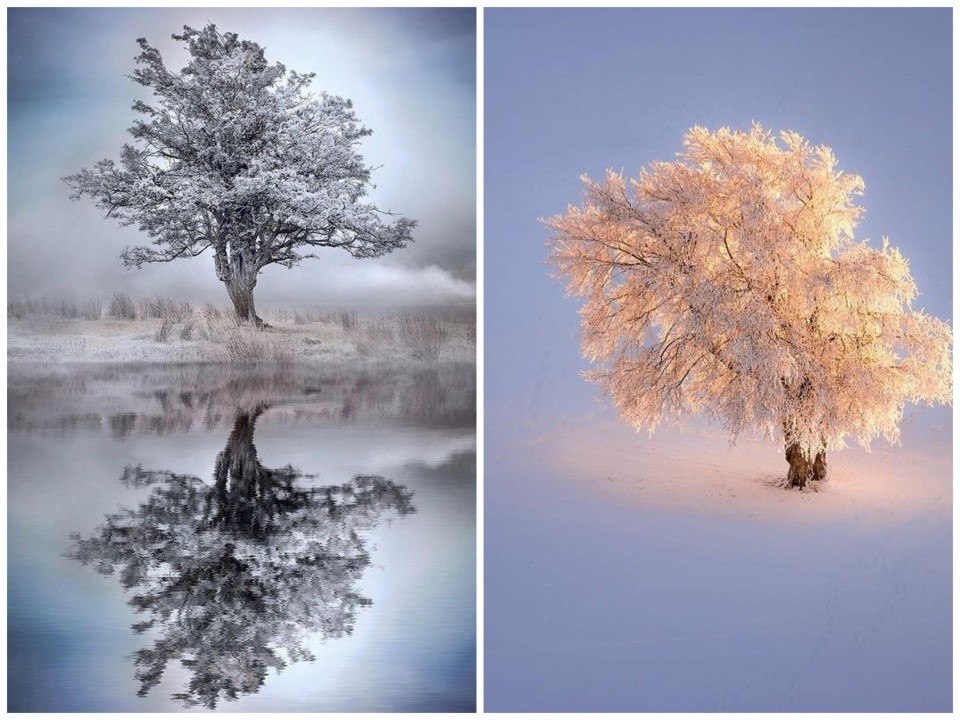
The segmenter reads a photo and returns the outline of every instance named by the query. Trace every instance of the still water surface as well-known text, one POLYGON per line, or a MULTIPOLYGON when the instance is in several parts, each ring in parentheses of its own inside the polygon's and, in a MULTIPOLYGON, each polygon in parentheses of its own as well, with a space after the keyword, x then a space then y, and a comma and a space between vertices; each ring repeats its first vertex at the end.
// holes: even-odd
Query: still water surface
POLYGON ((471 711, 475 702, 475 389, 473 365, 422 371, 278 368, 240 370, 214 366, 88 366, 70 369, 11 368, 9 376, 8 702, 10 711, 154 711, 159 710, 292 711, 471 711))

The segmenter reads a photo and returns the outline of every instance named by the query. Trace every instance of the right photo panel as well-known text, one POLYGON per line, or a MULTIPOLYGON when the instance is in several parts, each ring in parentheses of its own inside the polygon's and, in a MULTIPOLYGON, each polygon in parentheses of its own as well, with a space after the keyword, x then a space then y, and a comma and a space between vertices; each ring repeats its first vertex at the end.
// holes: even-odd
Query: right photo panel
POLYGON ((503 9, 485 10, 484 703, 486 711, 950 712, 952 705, 952 9, 503 9))

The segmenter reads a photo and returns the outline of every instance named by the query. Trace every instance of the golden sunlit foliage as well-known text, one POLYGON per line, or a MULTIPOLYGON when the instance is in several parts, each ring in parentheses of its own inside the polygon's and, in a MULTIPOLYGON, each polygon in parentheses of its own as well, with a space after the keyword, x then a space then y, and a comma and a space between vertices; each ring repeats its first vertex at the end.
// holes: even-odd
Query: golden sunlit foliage
POLYGON ((588 376, 610 395, 621 416, 636 427, 653 431, 665 416, 701 412, 720 418, 733 435, 754 427, 801 450, 807 460, 850 439, 867 446, 878 435, 895 442, 906 402, 950 403, 952 334, 948 324, 910 306, 918 294, 905 257, 885 240, 879 249, 856 239, 855 232, 864 210, 853 201, 864 192, 861 177, 839 171, 833 152, 788 131, 776 136, 755 124, 748 132, 691 128, 676 161, 654 163, 633 181, 610 171, 602 182, 585 178, 585 203, 545 222, 555 231, 550 244, 551 261, 567 283, 568 293, 586 299, 581 309, 583 355, 596 365, 588 376))

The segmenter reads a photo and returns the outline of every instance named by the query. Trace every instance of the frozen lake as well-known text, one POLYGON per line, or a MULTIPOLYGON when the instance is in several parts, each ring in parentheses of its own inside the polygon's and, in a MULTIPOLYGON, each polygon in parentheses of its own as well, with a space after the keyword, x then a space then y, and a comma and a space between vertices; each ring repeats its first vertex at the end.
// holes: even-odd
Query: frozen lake
POLYGON ((163 711, 188 709, 238 711, 471 711, 475 705, 475 382, 472 364, 417 371, 189 366, 89 366, 12 366, 9 375, 8 709, 12 711, 163 711))

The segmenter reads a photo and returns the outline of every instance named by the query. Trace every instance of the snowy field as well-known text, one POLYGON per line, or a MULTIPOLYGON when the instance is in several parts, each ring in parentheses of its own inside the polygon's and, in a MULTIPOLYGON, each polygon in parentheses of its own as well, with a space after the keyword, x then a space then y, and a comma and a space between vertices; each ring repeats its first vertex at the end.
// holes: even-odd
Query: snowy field
POLYGON ((184 316, 168 318, 138 318, 129 320, 104 317, 96 320, 47 316, 8 317, 7 354, 9 362, 239 362, 294 362, 409 363, 472 362, 475 358, 475 325, 472 317, 442 317, 438 315, 377 315, 333 314, 319 319, 282 312, 264 314, 269 326, 264 332, 238 327, 225 312, 214 318, 199 310, 184 316))
POLYGON ((905 422, 902 446, 833 452, 829 480, 814 491, 782 489, 787 465, 773 443, 745 438, 732 447, 718 430, 702 423, 641 436, 607 416, 548 417, 517 423, 488 409, 486 511, 486 708, 498 711, 950 711, 952 678, 951 448, 949 410, 914 410, 905 422))
POLYGON ((722 431, 693 426, 668 429, 649 437, 613 420, 596 422, 568 420, 532 439, 527 448, 557 474, 617 503, 627 503, 642 508, 762 522, 811 524, 850 521, 888 526, 917 516, 951 518, 951 452, 946 427, 927 428, 940 445, 938 453, 935 444, 907 438, 907 446, 895 447, 878 441, 870 453, 855 448, 828 454, 829 480, 804 492, 788 492, 783 486, 786 464, 775 443, 759 437, 741 439, 733 446, 722 431))

